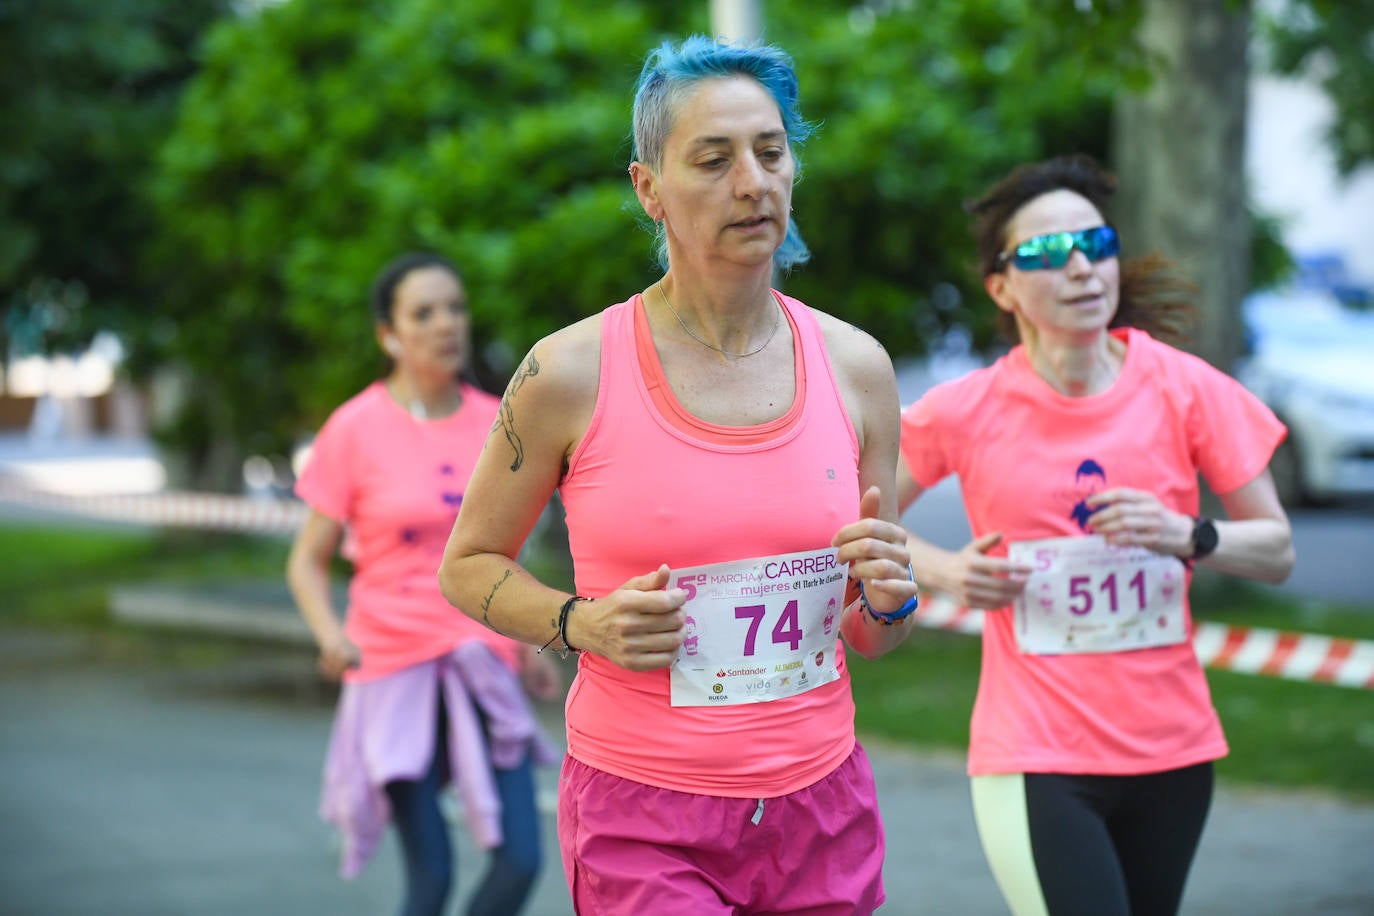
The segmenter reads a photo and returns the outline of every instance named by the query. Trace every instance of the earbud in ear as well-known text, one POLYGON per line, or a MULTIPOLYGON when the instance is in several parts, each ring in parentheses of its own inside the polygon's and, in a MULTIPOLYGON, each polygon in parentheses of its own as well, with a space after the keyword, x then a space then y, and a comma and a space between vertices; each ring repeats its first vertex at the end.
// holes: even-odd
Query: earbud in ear
POLYGON ((387 353, 393 357, 400 357, 402 348, 400 342, 394 335, 388 335, 385 339, 384 345, 387 353))

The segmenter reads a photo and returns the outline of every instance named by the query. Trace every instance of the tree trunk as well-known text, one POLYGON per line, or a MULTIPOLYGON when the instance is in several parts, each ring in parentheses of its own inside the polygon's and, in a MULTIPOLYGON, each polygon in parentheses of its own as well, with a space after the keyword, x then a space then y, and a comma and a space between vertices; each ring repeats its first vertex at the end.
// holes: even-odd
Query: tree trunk
POLYGON ((1120 180, 1115 212, 1127 257, 1157 251, 1175 262, 1185 277, 1199 286, 1193 350, 1223 371, 1230 371, 1242 348, 1240 304, 1250 284, 1250 229, 1244 171, 1249 3, 1232 0, 1144 0, 1139 37, 1154 60, 1152 86, 1143 94, 1122 96, 1115 107, 1113 157, 1120 180))

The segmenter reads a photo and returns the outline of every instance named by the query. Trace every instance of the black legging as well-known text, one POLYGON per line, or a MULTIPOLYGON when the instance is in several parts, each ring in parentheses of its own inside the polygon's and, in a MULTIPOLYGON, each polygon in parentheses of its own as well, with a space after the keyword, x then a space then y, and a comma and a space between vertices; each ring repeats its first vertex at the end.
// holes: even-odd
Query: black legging
MULTIPOLYGON (((1205 823, 1213 791, 1213 768, 1210 762, 1164 772, 1132 776, 1024 774, 1024 829, 1028 830, 1033 872, 1050 916, 1173 916, 1177 913, 1189 871, 1205 823)), ((1008 899, 1015 912, 1034 912, 1039 907, 1008 899)), ((1015 863, 993 863, 994 869, 1014 867, 1015 863)))
MULTIPOLYGON (((385 789, 392 808, 392 819, 400 838, 406 874, 406 896, 401 916, 438 916, 443 910, 453 882, 453 855, 447 825, 439 804, 439 791, 449 778, 446 713, 441 695, 433 761, 421 780, 387 782, 385 789)), ((488 869, 468 908, 468 916, 512 916, 521 910, 541 865, 540 835, 531 762, 528 755, 516 769, 493 769, 501 805, 502 845, 491 852, 488 869)))
POLYGON ((1138 776, 1071 776, 1053 772, 974 778, 974 797, 981 839, 1003 894, 1013 913, 1047 913, 1051 916, 1176 916, 1212 798, 1212 763, 1138 776))

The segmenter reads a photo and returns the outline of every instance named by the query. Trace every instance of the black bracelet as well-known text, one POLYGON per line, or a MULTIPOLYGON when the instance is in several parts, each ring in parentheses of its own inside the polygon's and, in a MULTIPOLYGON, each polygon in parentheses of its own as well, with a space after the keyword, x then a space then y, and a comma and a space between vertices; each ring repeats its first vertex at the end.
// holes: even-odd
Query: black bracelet
POLYGON ((579 601, 586 601, 591 599, 585 597, 574 595, 564 602, 560 609, 557 622, 557 633, 537 651, 541 654, 551 646, 555 639, 561 639, 563 647, 558 650, 560 657, 566 658, 568 652, 580 651, 570 645, 567 636, 567 620, 574 604, 579 601))
POLYGON ((560 609, 558 621, 558 634, 564 645, 564 651, 579 651, 570 645, 567 636, 567 623, 570 612, 576 602, 590 600, 584 597, 574 595, 564 602, 560 609))

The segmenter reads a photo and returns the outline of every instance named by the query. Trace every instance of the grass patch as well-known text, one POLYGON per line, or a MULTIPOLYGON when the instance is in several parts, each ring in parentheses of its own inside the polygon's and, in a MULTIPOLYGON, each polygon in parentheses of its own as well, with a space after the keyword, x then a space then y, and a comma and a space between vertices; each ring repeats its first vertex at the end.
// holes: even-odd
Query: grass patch
POLYGON ((1219 778, 1252 784, 1323 788, 1374 800, 1374 691, 1327 685, 1303 683, 1223 671, 1207 671, 1214 702, 1222 721, 1232 753, 1216 764, 1219 778))
POLYGON ((71 530, 59 528, 25 526, 0 528, 0 554, 12 559, 0 572, 0 595, 10 597, 79 578, 106 578, 117 575, 130 565, 142 563, 157 550, 158 536, 152 532, 137 530, 71 530))
POLYGON ((124 528, 73 528, 50 525, 0 525, 0 556, 14 559, 0 567, 0 620, 32 626, 95 626, 108 621, 108 598, 110 586, 131 581, 193 581, 282 578, 287 548, 284 540, 229 533, 170 531, 124 528))
POLYGON ((4 663, 11 668, 56 660, 73 664, 158 665, 176 668, 204 668, 232 660, 301 650, 296 647, 265 646, 260 642, 201 633, 119 624, 110 615, 111 587, 130 582, 221 582, 283 580, 288 543, 283 539, 242 534, 107 526, 75 527, 47 524, 0 524, 0 555, 15 559, 0 566, 0 626, 9 628, 0 638, 33 645, 34 651, 7 653, 4 663), (64 634, 56 657, 44 650, 44 633, 64 634))
POLYGON ((888 655, 871 662, 850 651, 846 654, 856 701, 856 726, 861 733, 872 733, 909 745, 966 750, 969 737, 969 721, 976 692, 981 651, 979 638, 950 632, 918 629, 902 646, 888 655))
POLYGON ((1190 591, 1190 605, 1196 619, 1234 626, 1265 628, 1328 635, 1356 639, 1374 640, 1374 608, 1342 602, 1297 598, 1272 587, 1201 570, 1190 591))
MULTIPOLYGON (((1374 801, 1374 691, 1210 670, 1206 672, 1232 753, 1217 764, 1218 777, 1234 783, 1323 789, 1374 801)), ((860 732, 919 747, 967 751, 969 719, 977 686, 981 651, 979 638, 941 631, 918 630, 900 649, 873 663, 849 653, 860 732)), ((1218 577, 1197 583, 1192 598, 1197 618, 1232 625, 1262 627, 1374 640, 1374 609, 1348 604, 1296 599, 1264 586, 1218 577)))

